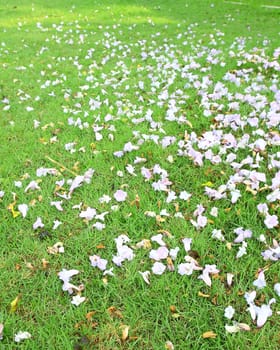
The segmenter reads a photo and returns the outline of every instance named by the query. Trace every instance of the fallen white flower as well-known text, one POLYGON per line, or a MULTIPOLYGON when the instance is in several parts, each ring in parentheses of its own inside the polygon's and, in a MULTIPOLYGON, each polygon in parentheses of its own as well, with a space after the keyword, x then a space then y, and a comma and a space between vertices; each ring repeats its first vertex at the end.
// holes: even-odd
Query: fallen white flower
POLYGON ((78 306, 86 300, 86 298, 84 297, 79 296, 81 295, 75 295, 77 296, 73 296, 71 303, 72 304, 76 306, 78 306))
POLYGON ((31 338, 31 334, 29 332, 25 332, 19 331, 16 335, 15 333, 14 340, 14 341, 19 343, 20 341, 31 338))
POLYGON ((149 278, 150 274, 150 271, 143 271, 145 272, 138 271, 141 275, 146 283, 149 284, 150 284, 149 278))
POLYGON ((28 205, 26 204, 19 204, 18 207, 19 212, 21 213, 23 218, 25 218, 27 214, 28 209, 28 205))
POLYGON ((224 315, 226 318, 231 319, 232 319, 233 316, 235 312, 235 309, 231 306, 227 306, 229 307, 225 308, 224 315))

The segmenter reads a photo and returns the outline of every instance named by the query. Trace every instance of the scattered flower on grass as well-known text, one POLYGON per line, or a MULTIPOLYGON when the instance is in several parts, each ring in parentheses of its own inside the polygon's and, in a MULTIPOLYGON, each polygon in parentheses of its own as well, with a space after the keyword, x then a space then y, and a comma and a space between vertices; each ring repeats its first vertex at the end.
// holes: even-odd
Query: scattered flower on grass
POLYGON ((166 267, 163 263, 159 262, 155 262, 152 267, 152 270, 153 274, 158 275, 162 275, 166 269, 166 267))
POLYGON ((19 331, 16 335, 15 333, 14 340, 14 341, 18 343, 22 341, 23 340, 25 340, 31 338, 31 334, 28 332, 19 331))
POLYGON ((121 202, 125 201, 127 197, 127 192, 126 192, 122 190, 117 190, 114 194, 114 199, 115 197, 116 201, 121 202))
POLYGON ((229 319, 229 320, 233 318, 235 311, 235 310, 232 306, 228 306, 225 310, 224 312, 224 316, 228 319, 229 319))
POLYGON ((71 305, 72 304, 76 306, 78 306, 86 300, 86 298, 85 297, 81 297, 79 294, 72 297, 71 305))

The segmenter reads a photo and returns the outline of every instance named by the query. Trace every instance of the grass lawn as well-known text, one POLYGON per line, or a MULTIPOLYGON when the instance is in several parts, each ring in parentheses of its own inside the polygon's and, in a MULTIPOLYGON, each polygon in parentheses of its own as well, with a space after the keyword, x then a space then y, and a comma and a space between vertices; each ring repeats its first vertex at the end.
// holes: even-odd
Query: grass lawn
POLYGON ((48 0, 0 0, 0 282, 0 349, 137 349, 228 350, 259 349, 275 350, 280 348, 279 214, 280 210, 280 101, 279 78, 280 6, 277 0, 222 1, 121 0, 48 0))

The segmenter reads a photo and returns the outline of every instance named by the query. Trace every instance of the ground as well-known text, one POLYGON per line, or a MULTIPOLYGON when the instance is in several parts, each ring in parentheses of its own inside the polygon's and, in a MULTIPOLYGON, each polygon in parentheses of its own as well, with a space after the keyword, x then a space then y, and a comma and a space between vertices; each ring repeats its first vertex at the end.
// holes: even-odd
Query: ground
POLYGON ((279 349, 279 231, 280 167, 279 14, 278 1, 160 1, 96 1, 7 1, 0 0, 0 158, 0 259, 1 279, 0 314, 0 349, 224 349, 279 349))

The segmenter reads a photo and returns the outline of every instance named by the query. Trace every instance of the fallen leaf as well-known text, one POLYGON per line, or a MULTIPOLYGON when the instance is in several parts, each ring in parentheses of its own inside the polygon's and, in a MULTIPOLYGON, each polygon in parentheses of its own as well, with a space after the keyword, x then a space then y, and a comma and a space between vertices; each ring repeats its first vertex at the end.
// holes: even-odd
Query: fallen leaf
POLYGON ((43 269, 47 269, 49 266, 49 261, 47 261, 47 260, 43 258, 42 261, 42 265, 43 269))
POLYGON ((17 310, 18 306, 20 300, 22 295, 20 293, 10 304, 10 312, 13 313, 17 310))
POLYGON ((172 313, 174 313, 178 310, 176 310, 176 306, 174 305, 170 305, 170 307, 169 308, 172 313))
POLYGON ((19 211, 15 211, 14 208, 15 204, 16 206, 16 201, 15 201, 11 203, 7 206, 7 208, 12 214, 13 218, 15 218, 19 216, 20 214, 20 212, 19 211))
POLYGON ((204 187, 205 186, 209 187, 213 187, 215 185, 210 181, 207 182, 200 185, 204 187))
POLYGON ((99 244, 95 247, 98 249, 105 249, 106 248, 105 245, 101 244, 99 244))
POLYGON ((120 310, 119 311, 116 307, 112 306, 107 309, 110 315, 110 316, 115 317, 122 319, 123 319, 123 316, 120 310))
POLYGON ((91 321, 93 316, 96 312, 97 311, 91 311, 86 314, 86 319, 89 321, 91 321))
POLYGON ((211 296, 209 294, 205 294, 199 291, 198 294, 199 297, 209 298, 211 296))
POLYGON ((130 327, 126 325, 122 325, 120 328, 122 329, 122 335, 121 337, 122 341, 123 341, 127 340, 128 336, 129 329, 130 327))
POLYGON ((208 332, 204 332, 202 336, 204 339, 209 339, 207 338, 213 339, 217 337, 217 334, 212 331, 206 331, 208 332))
POLYGON ((35 266, 30 263, 31 262, 26 262, 26 267, 31 270, 35 270, 35 266))
POLYGON ((244 323, 238 323, 238 327, 243 331, 250 331, 251 330, 250 326, 244 323))
POLYGON ((175 271, 175 268, 171 257, 167 257, 166 261, 167 259, 167 266, 168 270, 172 272, 175 271))

